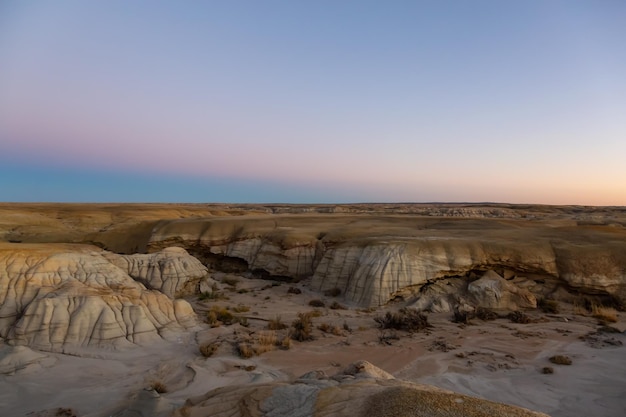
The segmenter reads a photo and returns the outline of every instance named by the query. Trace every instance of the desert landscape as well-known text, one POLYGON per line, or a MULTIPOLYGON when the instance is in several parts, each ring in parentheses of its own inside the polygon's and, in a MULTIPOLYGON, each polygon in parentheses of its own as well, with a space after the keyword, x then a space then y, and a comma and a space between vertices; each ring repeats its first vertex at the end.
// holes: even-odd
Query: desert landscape
POLYGON ((472 204, 233 205, 219 204, 1 204, 0 211, 0 404, 3 416, 232 416, 623 416, 626 409, 626 361, 624 357, 626 288, 626 207, 614 207, 472 204))

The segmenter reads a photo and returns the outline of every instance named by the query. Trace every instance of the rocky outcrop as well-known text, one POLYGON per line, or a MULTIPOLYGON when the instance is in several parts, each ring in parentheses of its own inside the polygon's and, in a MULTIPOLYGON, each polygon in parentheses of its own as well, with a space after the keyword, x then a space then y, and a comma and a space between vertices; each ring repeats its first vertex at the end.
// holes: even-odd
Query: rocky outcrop
POLYGON ((546 417, 546 415, 521 408, 492 402, 467 396, 425 385, 412 383, 396 379, 384 371, 365 361, 361 361, 350 366, 344 371, 330 378, 322 372, 312 372, 290 384, 282 382, 226 387, 213 390, 202 396, 189 399, 184 406, 176 411, 175 416, 196 417, 210 415, 216 417, 262 416, 285 417, 320 417, 363 416, 372 417, 416 415, 422 416, 471 417, 496 416, 523 417, 546 417))
POLYGON ((107 260, 123 270, 134 279, 141 282, 149 288, 158 290, 171 298, 175 298, 195 293, 195 289, 200 280, 207 275, 207 268, 198 260, 190 255, 182 248, 172 247, 153 254, 118 255, 107 251, 103 254, 107 260))
POLYGON ((529 290, 520 288, 514 284, 508 281, 493 271, 488 271, 479 279, 471 282, 468 286, 468 290, 469 296, 475 306, 500 310, 515 310, 534 308, 538 307, 536 298, 529 290))
POLYGON ((196 324, 195 315, 190 305, 185 300, 172 300, 159 291, 149 290, 107 259, 109 254, 95 247, 79 245, 59 245, 1 244, 0 249, 0 335, 13 345, 26 345, 43 351, 70 352, 85 347, 122 348, 166 338, 196 324))
POLYGON ((312 289, 322 292, 336 288, 340 289, 345 300, 363 306, 379 306, 398 296, 410 293, 417 297, 424 287, 442 279, 468 276, 474 271, 505 270, 513 273, 507 279, 529 276, 552 283, 550 288, 534 287, 533 295, 500 281, 490 285, 482 281, 473 285, 474 294, 466 300, 477 305, 531 307, 535 304, 531 296, 542 296, 560 286, 581 292, 611 296, 626 303, 626 230, 612 226, 578 226, 569 220, 544 222, 527 220, 439 219, 412 217, 390 217, 342 216, 329 214, 325 216, 251 216, 243 218, 196 219, 164 222, 154 229, 149 245, 152 251, 172 245, 184 247, 200 258, 220 257, 240 260, 248 271, 263 270, 270 276, 285 276, 297 279, 310 276, 312 289), (494 284, 500 289, 488 296, 478 295, 478 290, 494 290, 494 284), (497 292, 499 299, 493 298, 497 292))

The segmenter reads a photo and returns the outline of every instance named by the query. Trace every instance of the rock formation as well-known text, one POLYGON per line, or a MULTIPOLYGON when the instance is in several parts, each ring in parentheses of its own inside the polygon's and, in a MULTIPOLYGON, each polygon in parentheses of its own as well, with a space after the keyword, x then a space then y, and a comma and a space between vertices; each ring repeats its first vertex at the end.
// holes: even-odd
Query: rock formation
POLYGON ((380 306, 396 297, 410 295, 416 298, 425 287, 443 279, 462 278, 468 283, 488 271, 507 271, 507 278, 545 283, 523 291, 512 284, 492 280, 491 286, 483 280, 468 287, 467 301, 473 304, 503 308, 503 303, 520 308, 535 306, 533 298, 547 295, 562 287, 584 293, 609 296, 626 304, 626 232, 622 227, 606 226, 577 226, 570 221, 552 221, 461 219, 446 220, 414 217, 376 217, 325 215, 300 216, 252 216, 241 218, 194 219, 163 222, 154 229, 149 245, 152 251, 172 245, 183 246, 209 265, 217 259, 237 260, 247 271, 261 271, 271 277, 311 278, 310 287, 319 292, 339 288, 345 300, 363 306, 380 306), (477 290, 490 288, 495 291, 490 302, 477 290))
MULTIPOLYGON (((144 343, 172 335, 181 330, 195 325, 195 315, 189 304, 183 300, 172 300, 160 292, 146 289, 144 285, 132 279, 126 272, 108 260, 112 255, 92 246, 55 244, 41 245, 19 244, 0 244, 0 336, 13 345, 25 345, 44 351, 66 352, 85 347, 121 348, 144 343)), ((165 287, 176 287, 165 283, 165 287)))
POLYGON ((189 399, 184 406, 174 414, 178 416, 198 417, 209 415, 216 417, 260 416, 285 417, 339 417, 344 416, 381 417, 385 416, 474 417, 500 416, 517 417, 546 417, 546 415, 521 408, 487 401, 420 384, 416 384, 396 379, 384 371, 365 361, 361 361, 351 365, 344 371, 330 378, 319 372, 311 372, 290 384, 282 382, 226 387, 215 389, 202 396, 189 399))

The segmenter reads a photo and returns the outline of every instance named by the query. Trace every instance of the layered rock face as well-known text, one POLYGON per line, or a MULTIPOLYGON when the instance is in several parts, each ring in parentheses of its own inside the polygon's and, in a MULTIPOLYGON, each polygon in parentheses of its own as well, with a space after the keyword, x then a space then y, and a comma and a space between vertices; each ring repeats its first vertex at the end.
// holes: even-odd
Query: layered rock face
POLYGON ((184 407, 176 411, 175 416, 199 417, 209 415, 217 417, 259 416, 288 417, 339 417, 344 416, 349 417, 418 416, 476 417, 497 416, 522 417, 546 417, 546 415, 517 407, 505 405, 462 395, 425 385, 411 383, 396 379, 384 371, 365 361, 359 361, 349 366, 342 372, 330 378, 321 372, 310 372, 291 384, 278 382, 274 383, 226 387, 213 390, 202 396, 189 399, 184 407))
MULTIPOLYGON (((472 282, 488 270, 501 271, 506 279, 531 287, 528 283, 550 281, 550 286, 540 288, 535 286, 534 296, 544 296, 560 287, 579 292, 610 296, 626 303, 626 229, 613 225, 578 226, 570 220, 555 221, 460 219, 439 219, 393 216, 381 217, 329 215, 298 216, 252 216, 241 218, 198 219, 163 222, 154 229, 149 244, 150 250, 158 250, 171 245, 183 246, 200 258, 212 256, 241 260, 250 271, 261 270, 270 275, 297 279, 310 277, 312 290, 322 291, 339 288, 346 300, 362 306, 380 306, 397 296, 404 296, 410 293, 417 297, 422 288, 439 280, 458 276, 472 282)), ((496 280, 490 284, 479 282, 465 288, 468 302, 486 307, 504 308, 533 306, 536 302, 530 294, 512 282, 506 283, 496 280), (504 301, 478 296, 478 288, 506 294, 504 301)))
MULTIPOLYGON (((13 345, 27 345, 33 348, 46 351, 70 352, 77 348, 88 347, 122 348, 145 343, 167 337, 196 324, 195 315, 190 305, 185 300, 173 300, 159 291, 147 290, 145 286, 131 278, 126 271, 117 266, 108 259, 114 256, 97 248, 83 245, 50 244, 46 245, 14 244, 0 244, 0 336, 13 345)), ((177 286, 166 281, 163 285, 173 288, 177 286)), ((158 260, 163 254, 153 256, 158 260)), ((162 271, 158 276, 166 276, 162 271)))

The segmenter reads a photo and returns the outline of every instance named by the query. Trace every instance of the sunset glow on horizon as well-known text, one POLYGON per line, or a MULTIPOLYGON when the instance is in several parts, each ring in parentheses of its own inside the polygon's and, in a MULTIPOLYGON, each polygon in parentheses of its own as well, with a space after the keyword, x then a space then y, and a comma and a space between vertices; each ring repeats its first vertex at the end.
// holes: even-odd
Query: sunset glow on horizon
POLYGON ((142 2, 6 1, 0 4, 0 201, 315 202, 493 202, 598 205, 626 205, 626 30, 626 4, 618 1, 499 2, 487 1, 307 2, 142 2))

